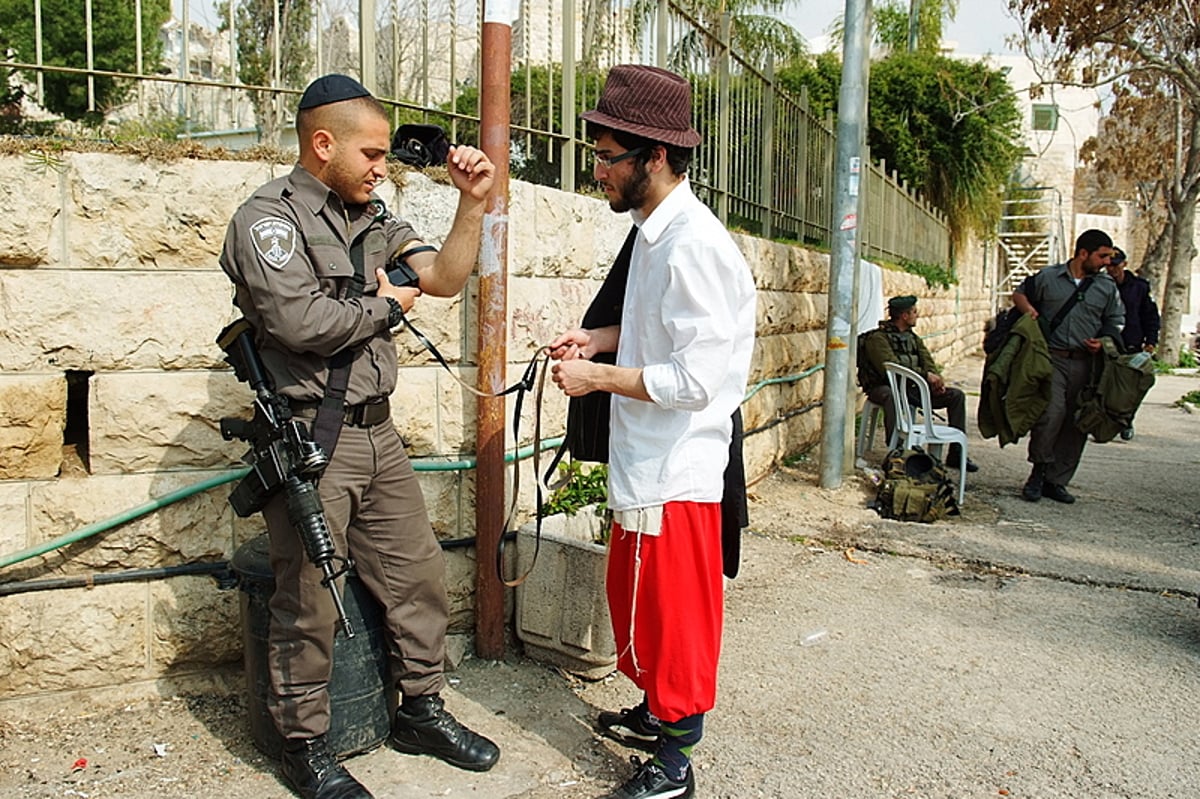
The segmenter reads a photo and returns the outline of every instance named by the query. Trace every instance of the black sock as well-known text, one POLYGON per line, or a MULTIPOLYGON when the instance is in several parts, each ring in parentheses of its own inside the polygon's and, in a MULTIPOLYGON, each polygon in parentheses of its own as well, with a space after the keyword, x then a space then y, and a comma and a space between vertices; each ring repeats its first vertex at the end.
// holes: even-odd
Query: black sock
POLYGON ((672 780, 681 781, 686 777, 689 768, 692 749, 702 739, 704 714, 694 714, 673 722, 662 722, 662 734, 659 747, 654 760, 672 780))

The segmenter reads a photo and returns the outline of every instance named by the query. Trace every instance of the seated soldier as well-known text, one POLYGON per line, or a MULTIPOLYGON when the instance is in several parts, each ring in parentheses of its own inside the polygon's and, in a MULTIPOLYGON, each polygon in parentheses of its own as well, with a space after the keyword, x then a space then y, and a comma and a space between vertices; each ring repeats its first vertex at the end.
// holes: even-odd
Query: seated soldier
MULTIPOLYGON (((884 365, 889 361, 911 369, 924 376, 930 386, 931 404, 934 409, 947 409, 950 425, 965 432, 966 420, 965 395, 961 390, 946 386, 933 357, 914 330, 919 313, 915 295, 892 297, 888 302, 889 319, 881 321, 880 326, 866 335, 863 350, 857 354, 861 363, 860 378, 869 400, 884 409, 886 434, 890 441, 896 422, 896 412, 884 365)), ((962 455, 959 444, 950 445, 946 463, 949 468, 961 468, 962 455)), ((975 472, 979 467, 968 458, 965 465, 968 472, 975 472)), ((909 398, 911 402, 919 404, 921 398, 917 395, 909 398)))

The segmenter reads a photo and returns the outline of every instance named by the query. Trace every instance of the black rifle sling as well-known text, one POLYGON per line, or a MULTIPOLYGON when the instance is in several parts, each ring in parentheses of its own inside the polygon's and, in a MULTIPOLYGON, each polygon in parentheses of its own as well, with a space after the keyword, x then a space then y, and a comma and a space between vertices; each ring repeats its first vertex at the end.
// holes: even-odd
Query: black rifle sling
POLYGON ((1082 281, 1077 287, 1076 291, 1067 301, 1049 323, 1048 331, 1046 336, 1047 340, 1060 325, 1075 306, 1084 296, 1094 281, 1094 276, 1089 276, 1082 281))
MULTIPOLYGON (((312 429, 312 438, 323 450, 328 458, 332 458, 339 438, 344 418, 346 397, 352 364, 357 350, 349 346, 336 353, 328 359, 328 371, 324 395, 320 403, 312 429)), ((365 285, 365 269, 363 249, 364 233, 352 242, 349 253, 354 272, 347 285, 344 298, 351 299, 361 296, 365 285)))

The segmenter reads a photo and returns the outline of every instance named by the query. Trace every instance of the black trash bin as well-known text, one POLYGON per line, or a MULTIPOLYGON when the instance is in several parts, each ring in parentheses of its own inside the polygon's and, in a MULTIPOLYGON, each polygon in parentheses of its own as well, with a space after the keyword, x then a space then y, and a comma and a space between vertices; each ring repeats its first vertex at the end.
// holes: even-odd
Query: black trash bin
MULTIPOLYGON (((342 758, 375 748, 386 740, 397 698, 389 683, 382 610, 352 570, 344 580, 343 603, 355 634, 351 640, 339 631, 335 639, 332 673, 329 686, 331 717, 328 739, 330 750, 342 758)), ((270 686, 268 655, 269 600, 274 588, 274 580, 270 569, 268 536, 264 533, 240 546, 233 558, 232 567, 239 581, 249 722, 254 745, 270 758, 279 758, 283 742, 266 707, 270 686)))

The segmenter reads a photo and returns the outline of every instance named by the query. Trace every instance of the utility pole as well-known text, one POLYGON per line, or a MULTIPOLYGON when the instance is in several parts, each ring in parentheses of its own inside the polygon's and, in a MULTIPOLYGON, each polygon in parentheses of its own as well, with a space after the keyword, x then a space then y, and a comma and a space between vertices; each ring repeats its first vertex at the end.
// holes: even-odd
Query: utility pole
POLYGON ((858 215, 861 178, 863 174, 861 156, 864 149, 869 61, 869 34, 870 0, 846 0, 842 73, 836 133, 835 176, 828 302, 822 421, 821 487, 835 488, 841 485, 846 460, 847 424, 853 425, 853 414, 849 412, 850 364, 853 328, 855 275, 858 269, 858 215))
MULTIPOLYGON (((478 390, 493 395, 503 388, 506 362, 509 168, 510 136, 510 91, 512 24, 516 14, 512 0, 485 0, 482 36, 482 64, 480 145, 495 166, 494 183, 485 205, 479 263, 478 316, 478 390)), ((476 653, 483 659, 501 659, 504 651, 504 588, 494 566, 504 523, 504 397, 486 396, 477 400, 476 538, 477 572, 475 605, 476 653)))

